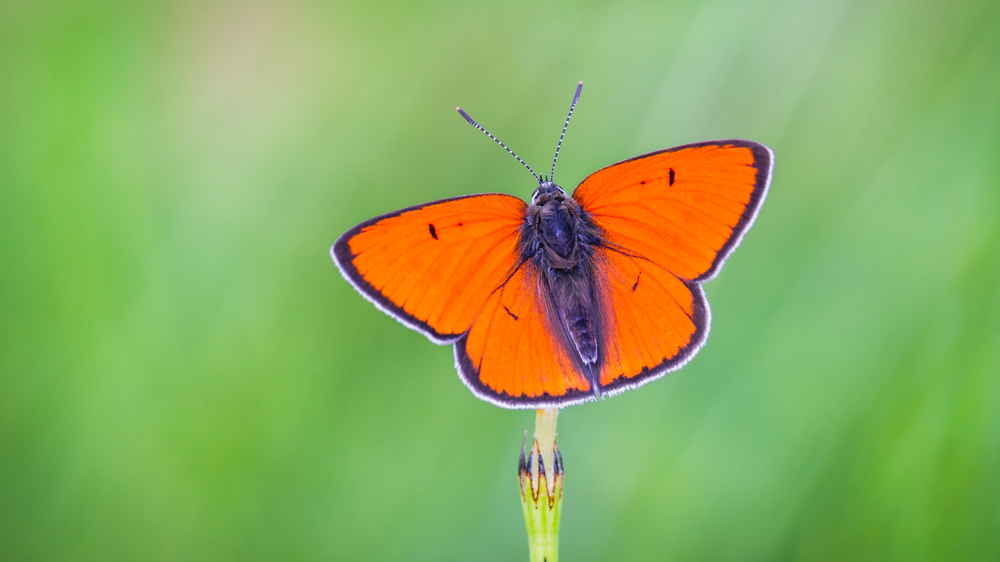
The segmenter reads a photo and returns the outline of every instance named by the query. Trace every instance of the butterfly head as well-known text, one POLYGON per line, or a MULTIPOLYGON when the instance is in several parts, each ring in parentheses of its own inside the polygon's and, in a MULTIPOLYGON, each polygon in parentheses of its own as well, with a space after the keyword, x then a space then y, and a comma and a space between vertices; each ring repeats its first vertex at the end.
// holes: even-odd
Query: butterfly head
POLYGON ((548 202, 553 200, 558 202, 564 200, 567 196, 566 192, 558 185, 551 181, 542 180, 539 184, 539 186, 532 195, 531 204, 537 206, 543 206, 548 202))

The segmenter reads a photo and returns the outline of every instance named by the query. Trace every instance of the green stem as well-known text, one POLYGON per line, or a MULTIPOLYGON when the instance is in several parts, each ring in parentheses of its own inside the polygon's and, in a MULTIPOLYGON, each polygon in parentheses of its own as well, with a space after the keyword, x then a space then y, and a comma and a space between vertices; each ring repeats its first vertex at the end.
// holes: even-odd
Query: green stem
POLYGON ((562 460, 555 441, 558 410, 553 408, 536 410, 536 427, 532 445, 526 457, 525 445, 522 446, 519 468, 519 480, 523 512, 528 536, 530 562, 558 562, 558 541, 563 481, 562 460))

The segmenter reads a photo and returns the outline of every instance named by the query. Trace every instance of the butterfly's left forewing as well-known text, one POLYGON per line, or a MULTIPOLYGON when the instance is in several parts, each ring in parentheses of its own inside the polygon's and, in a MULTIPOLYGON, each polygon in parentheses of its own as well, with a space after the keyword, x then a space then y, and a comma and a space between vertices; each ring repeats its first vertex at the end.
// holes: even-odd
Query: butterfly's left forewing
POLYGON ((503 282, 517 264, 519 229, 523 221, 525 203, 516 197, 500 194, 486 194, 443 200, 398 211, 361 223, 341 236, 331 249, 331 253, 345 278, 378 307, 439 344, 453 343, 469 329, 493 290, 503 282))
POLYGON ((438 344, 454 343, 457 368, 464 383, 480 398, 508 408, 534 408, 579 402, 591 397, 589 381, 577 374, 564 348, 553 339, 544 312, 535 264, 520 257, 519 237, 526 204, 514 196, 490 194, 456 198, 413 207, 372 219, 349 230, 334 245, 331 252, 343 275, 374 304, 438 344))

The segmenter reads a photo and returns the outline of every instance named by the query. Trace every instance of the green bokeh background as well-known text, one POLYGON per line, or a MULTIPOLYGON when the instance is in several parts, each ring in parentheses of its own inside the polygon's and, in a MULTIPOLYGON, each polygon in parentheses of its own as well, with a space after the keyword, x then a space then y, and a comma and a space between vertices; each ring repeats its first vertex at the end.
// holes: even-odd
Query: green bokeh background
POLYGON ((314 3, 288 2, 0 2, 0 558, 7 560, 520 560, 528 555, 516 488, 517 450, 534 413, 506 411, 475 399, 456 378, 450 348, 435 346, 370 306, 342 280, 326 252, 341 231, 377 214, 437 198, 494 190, 529 197, 534 183, 517 163, 453 112, 460 104, 536 167, 546 169, 576 81, 586 85, 559 162, 559 181, 570 188, 598 167, 650 150, 708 139, 743 137, 768 144, 777 156, 772 190, 757 222, 718 279, 706 285, 715 320, 707 346, 688 367, 638 391, 563 411, 558 429, 568 472, 561 537, 564 560, 1000 560, 1000 5, 995 1, 798 1, 314 3))

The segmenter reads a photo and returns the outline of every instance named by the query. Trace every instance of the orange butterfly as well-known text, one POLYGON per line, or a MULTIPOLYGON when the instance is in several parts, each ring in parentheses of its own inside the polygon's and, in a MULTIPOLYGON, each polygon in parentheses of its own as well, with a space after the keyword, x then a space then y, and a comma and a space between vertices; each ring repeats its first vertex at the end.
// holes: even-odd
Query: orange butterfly
MULTIPOLYGON (((701 284, 714 277, 753 223, 766 196, 771 177, 773 152, 762 144, 741 140, 701 142, 649 153, 604 168, 588 176, 570 196, 550 178, 539 177, 519 157, 459 108, 461 115, 514 155, 539 182, 529 204, 505 193, 456 197, 407 208, 363 222, 341 235, 330 251, 344 278, 380 309, 438 344, 452 344, 460 378, 477 397, 506 408, 562 407, 635 388, 683 366, 699 351, 708 336, 711 315, 701 284)), ((579 83, 563 131, 563 136, 583 88, 579 83)), ((551 170, 553 179, 561 135, 551 170)))

